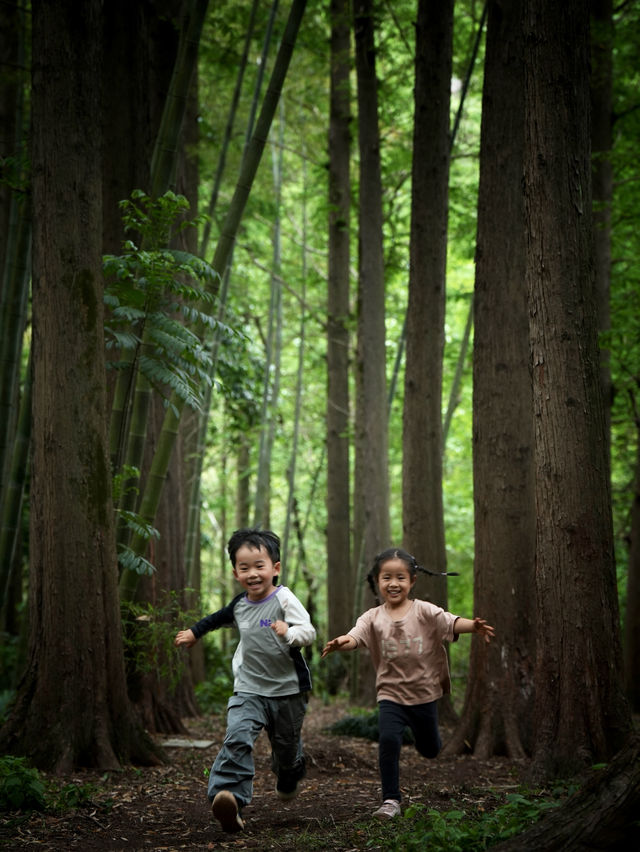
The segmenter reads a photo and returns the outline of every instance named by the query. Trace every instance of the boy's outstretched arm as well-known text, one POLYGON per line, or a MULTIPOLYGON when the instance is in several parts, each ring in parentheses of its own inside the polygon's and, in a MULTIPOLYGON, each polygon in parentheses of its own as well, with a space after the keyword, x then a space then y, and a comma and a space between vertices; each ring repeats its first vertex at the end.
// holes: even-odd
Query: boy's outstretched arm
POLYGON ((192 630, 188 628, 187 630, 179 631, 176 636, 174 640, 174 645, 178 646, 183 645, 187 647, 191 647, 196 644, 197 640, 192 630))
POLYGON ((327 642, 327 643, 323 649, 321 656, 323 658, 334 651, 347 650, 352 650, 357 647, 357 643, 354 637, 347 635, 343 635, 335 638, 327 642))
POLYGON ((477 617, 470 619, 459 617, 455 620, 454 629, 454 634, 471 633, 478 633, 483 634, 486 642, 490 642, 495 635, 495 631, 493 627, 488 624, 484 619, 477 617))

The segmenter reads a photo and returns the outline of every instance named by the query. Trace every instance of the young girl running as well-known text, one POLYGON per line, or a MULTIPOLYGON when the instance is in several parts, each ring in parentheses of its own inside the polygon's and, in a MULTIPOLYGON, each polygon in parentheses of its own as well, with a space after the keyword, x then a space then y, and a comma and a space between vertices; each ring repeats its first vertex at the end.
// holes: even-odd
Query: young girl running
POLYGON ((376 673, 376 689, 379 708, 379 760, 383 804, 373 813, 376 818, 391 818, 400 814, 399 760, 404 729, 408 726, 413 731, 417 752, 428 758, 435 758, 442 748, 437 719, 437 700, 450 690, 450 679, 444 641, 455 641, 461 633, 481 633, 488 643, 494 635, 494 629, 481 618, 468 619, 456 616, 426 601, 409 599, 409 594, 416 581, 418 570, 432 573, 418 565, 414 557, 402 549, 392 548, 378 554, 367 578, 375 595, 375 581, 383 600, 382 604, 363 613, 348 633, 330 640, 323 649, 322 657, 334 651, 352 650, 361 645, 369 650, 376 673))

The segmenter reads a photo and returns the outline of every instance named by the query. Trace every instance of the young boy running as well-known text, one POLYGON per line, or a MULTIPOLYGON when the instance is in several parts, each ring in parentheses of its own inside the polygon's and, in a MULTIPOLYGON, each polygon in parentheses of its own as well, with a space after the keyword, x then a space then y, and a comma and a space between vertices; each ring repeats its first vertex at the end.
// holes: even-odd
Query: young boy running
POLYGON ((212 804, 212 813, 226 832, 242 831, 244 824, 239 812, 252 800, 254 773, 253 746, 261 730, 266 729, 272 748, 272 770, 277 775, 276 792, 280 799, 287 800, 297 796, 299 782, 306 774, 301 732, 306 706, 306 694, 311 688, 310 673, 300 651, 301 646, 309 645, 315 640, 316 632, 303 605, 287 587, 277 584, 280 567, 280 542, 278 536, 269 530, 240 529, 231 536, 227 547, 234 575, 244 590, 225 607, 199 621, 189 629, 177 633, 174 644, 190 647, 207 632, 228 625, 235 625, 241 635, 233 658, 234 692, 227 705, 227 729, 223 745, 212 766, 208 786, 208 797, 212 804))

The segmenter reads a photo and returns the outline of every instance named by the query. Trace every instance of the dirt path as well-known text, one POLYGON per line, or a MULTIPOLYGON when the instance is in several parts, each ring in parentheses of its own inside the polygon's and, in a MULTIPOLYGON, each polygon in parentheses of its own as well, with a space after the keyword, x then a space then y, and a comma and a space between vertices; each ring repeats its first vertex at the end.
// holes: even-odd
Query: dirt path
MULTIPOLYGON (((243 811, 245 831, 234 835, 225 834, 211 817, 206 794, 206 776, 224 735, 224 718, 188 720, 192 736, 213 741, 207 748, 170 748, 171 765, 155 768, 129 769, 106 776, 88 772, 64 780, 79 785, 94 783, 99 787, 90 805, 59 815, 49 813, 0 819, 0 844, 10 849, 79 850, 86 852, 241 849, 270 850, 330 850, 385 849, 384 827, 369 817, 379 803, 379 782, 377 764, 377 744, 355 738, 327 735, 325 728, 348 712, 344 704, 327 707, 312 699, 305 723, 304 736, 309 771, 298 798, 283 804, 274 793, 274 777, 269 769, 269 743, 263 734, 256 743, 256 774, 253 802, 243 811)), ((416 801, 440 809, 489 807, 518 783, 519 766, 508 760, 478 761, 471 757, 445 758, 425 762, 411 746, 404 746, 400 773, 405 805, 416 801)))

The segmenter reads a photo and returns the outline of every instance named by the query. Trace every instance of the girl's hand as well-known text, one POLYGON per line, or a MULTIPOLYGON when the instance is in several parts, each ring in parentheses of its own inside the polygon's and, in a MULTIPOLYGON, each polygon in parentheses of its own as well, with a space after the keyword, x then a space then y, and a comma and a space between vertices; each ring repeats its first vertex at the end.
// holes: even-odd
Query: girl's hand
POLYGON ((191 629, 178 632, 174 640, 174 645, 177 646, 184 645, 187 647, 191 647, 196 644, 197 640, 193 633, 191 629))
POLYGON ((321 656, 323 658, 332 652, 355 647, 355 642, 351 636, 343 635, 330 640, 323 649, 321 656))
POLYGON ((495 631, 493 627, 487 624, 487 623, 484 619, 477 617, 473 618, 474 626, 474 631, 472 632, 483 634, 487 643, 490 642, 493 637, 495 637, 495 631))
POLYGON ((289 628, 288 623, 281 620, 277 620, 270 625, 271 628, 279 637, 284 638, 289 628))

